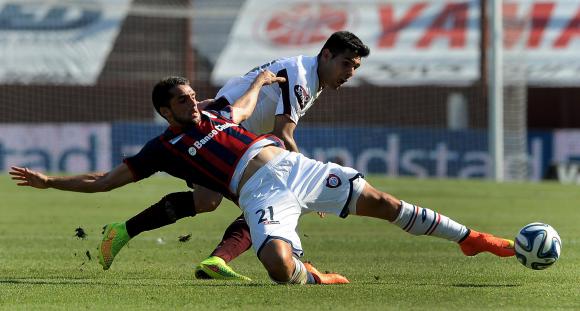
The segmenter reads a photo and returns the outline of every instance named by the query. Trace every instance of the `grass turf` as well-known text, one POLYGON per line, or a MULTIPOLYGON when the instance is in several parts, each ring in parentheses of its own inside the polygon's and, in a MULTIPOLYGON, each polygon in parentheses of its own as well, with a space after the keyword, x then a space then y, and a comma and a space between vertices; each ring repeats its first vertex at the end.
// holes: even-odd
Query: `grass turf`
POLYGON ((513 238, 524 224, 536 221, 549 223, 558 230, 563 240, 562 258, 546 271, 532 271, 519 264, 515 258, 498 258, 486 253, 469 258, 462 255, 456 244, 430 237, 414 237, 383 221, 350 216, 346 221, 330 215, 323 220, 312 214, 301 218, 300 232, 307 259, 312 261, 321 270, 337 271, 348 277, 352 284, 341 286, 274 286, 251 250, 231 263, 236 270, 253 278, 254 282, 237 282, 194 280, 192 266, 207 256, 219 240, 230 221, 241 213, 233 204, 224 204, 215 212, 182 220, 173 225, 138 236, 120 253, 109 271, 103 271, 97 263, 96 250, 103 224, 127 219, 167 193, 183 189, 183 183, 167 177, 158 177, 108 193, 86 194, 16 187, 5 174, 0 180, 0 310, 62 310, 85 309, 131 310, 365 310, 408 309, 580 309, 580 233, 579 218, 580 187, 554 184, 497 184, 477 181, 368 178, 373 185, 398 197, 439 211, 475 229, 513 238), (85 240, 74 237, 76 227, 82 227, 88 235, 85 240), (189 242, 178 242, 178 235, 193 234, 189 242))

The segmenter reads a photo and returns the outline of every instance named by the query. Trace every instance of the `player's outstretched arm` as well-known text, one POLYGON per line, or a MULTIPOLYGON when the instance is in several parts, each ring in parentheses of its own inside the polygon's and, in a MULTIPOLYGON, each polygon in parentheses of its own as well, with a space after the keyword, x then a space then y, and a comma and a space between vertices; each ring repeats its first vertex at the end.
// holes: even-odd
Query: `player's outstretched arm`
POLYGON ((128 166, 123 163, 112 170, 105 173, 101 172, 84 174, 72 176, 48 176, 40 172, 26 168, 12 166, 10 173, 12 179, 16 181, 18 186, 28 186, 40 189, 44 189, 51 188, 68 191, 91 193, 96 192, 105 192, 122 186, 133 181, 133 176, 128 166))
POLYGON ((281 83, 286 81, 286 79, 282 77, 278 77, 273 73, 271 71, 265 70, 258 75, 245 93, 239 98, 231 105, 232 109, 232 121, 238 124, 247 119, 251 116, 257 103, 258 98, 261 87, 265 85, 269 85, 275 83, 281 83))

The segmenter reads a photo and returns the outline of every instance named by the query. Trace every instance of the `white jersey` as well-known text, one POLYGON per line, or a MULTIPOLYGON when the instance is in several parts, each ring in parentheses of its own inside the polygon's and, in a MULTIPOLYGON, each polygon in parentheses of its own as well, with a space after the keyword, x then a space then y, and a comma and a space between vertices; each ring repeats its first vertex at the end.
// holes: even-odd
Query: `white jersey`
POLYGON ((275 74, 286 78, 286 82, 263 86, 260 92, 255 110, 249 119, 245 120, 242 125, 250 131, 258 134, 269 133, 274 129, 275 115, 288 115, 294 123, 298 124, 298 121, 312 105, 320 93, 317 69, 317 57, 300 56, 278 59, 253 69, 243 76, 230 79, 219 91, 216 98, 225 97, 230 104, 244 94, 261 70, 267 69, 275 74))

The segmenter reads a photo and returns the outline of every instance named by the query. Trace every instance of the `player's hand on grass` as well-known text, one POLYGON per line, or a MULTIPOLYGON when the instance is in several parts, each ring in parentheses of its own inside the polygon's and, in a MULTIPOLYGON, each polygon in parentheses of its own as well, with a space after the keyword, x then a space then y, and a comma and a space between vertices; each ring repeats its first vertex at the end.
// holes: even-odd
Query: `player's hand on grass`
POLYGON ((28 186, 41 189, 45 189, 48 188, 47 182, 48 180, 48 176, 36 171, 25 168, 20 167, 12 166, 9 174, 12 175, 12 180, 16 180, 18 186, 28 186))

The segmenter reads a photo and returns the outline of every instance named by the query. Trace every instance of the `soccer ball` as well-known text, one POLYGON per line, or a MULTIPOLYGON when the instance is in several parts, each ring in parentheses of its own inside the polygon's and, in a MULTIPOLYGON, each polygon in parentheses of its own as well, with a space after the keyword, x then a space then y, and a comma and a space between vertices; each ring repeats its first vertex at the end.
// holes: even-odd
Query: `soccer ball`
POLYGON ((561 238, 554 228, 547 224, 535 222, 524 226, 516 237, 515 242, 515 249, 516 257, 520 263, 529 268, 536 270, 542 270, 548 268, 557 261, 560 256, 561 250, 561 238))

